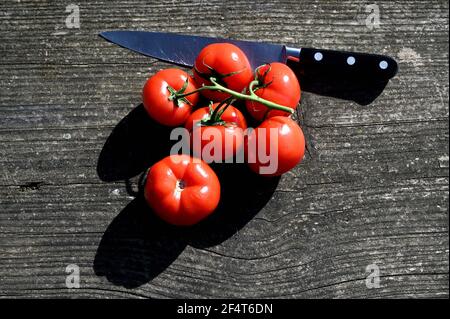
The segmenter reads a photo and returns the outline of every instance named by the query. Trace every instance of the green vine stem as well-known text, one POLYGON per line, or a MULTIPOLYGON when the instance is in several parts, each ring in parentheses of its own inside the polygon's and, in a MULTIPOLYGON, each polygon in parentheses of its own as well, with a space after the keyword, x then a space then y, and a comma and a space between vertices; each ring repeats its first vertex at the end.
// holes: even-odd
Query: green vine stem
POLYGON ((176 94, 175 98, 180 99, 203 90, 207 90, 220 91, 229 94, 235 98, 245 100, 253 101, 264 105, 269 108, 286 112, 290 114, 294 113, 293 109, 267 100, 260 97, 255 94, 253 90, 254 86, 259 83, 257 80, 253 81, 249 84, 249 94, 245 94, 237 92, 226 87, 218 83, 214 77, 210 77, 210 81, 213 85, 204 86, 194 91, 187 93, 180 94, 176 94))

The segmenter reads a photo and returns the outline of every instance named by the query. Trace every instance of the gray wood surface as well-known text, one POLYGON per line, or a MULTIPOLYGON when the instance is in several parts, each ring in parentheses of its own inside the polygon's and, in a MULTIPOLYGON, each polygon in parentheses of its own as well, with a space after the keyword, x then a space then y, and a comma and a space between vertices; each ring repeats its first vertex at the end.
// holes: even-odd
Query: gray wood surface
POLYGON ((449 297, 449 237, 448 228, 449 136, 448 1, 378 1, 381 26, 371 29, 365 25, 367 1, 243 1, 201 0, 193 2, 107 1, 80 2, 80 29, 67 29, 65 23, 67 1, 1 1, 0 8, 0 297, 263 297, 328 298, 449 297), (129 29, 168 31, 387 54, 397 59, 401 70, 375 102, 367 106, 304 92, 299 117, 308 140, 308 153, 303 163, 279 180, 263 182, 239 166, 221 173, 225 201, 214 218, 205 225, 186 230, 171 229, 153 217, 136 191, 139 175, 158 155, 151 148, 158 144, 152 133, 163 139, 166 130, 150 126, 140 106, 140 91, 147 77, 167 65, 107 43, 96 35, 102 30, 129 29), (66 288, 66 265, 80 266, 80 289, 66 288), (367 266, 374 263, 380 268, 380 288, 366 288, 367 266))

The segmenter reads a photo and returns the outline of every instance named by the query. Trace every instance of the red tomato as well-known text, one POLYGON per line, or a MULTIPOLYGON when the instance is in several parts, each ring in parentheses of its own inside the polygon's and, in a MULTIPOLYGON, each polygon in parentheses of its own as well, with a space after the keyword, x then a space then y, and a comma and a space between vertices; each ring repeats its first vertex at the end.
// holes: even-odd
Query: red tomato
MULTIPOLYGON (((211 85, 209 77, 215 77, 219 83, 232 90, 240 92, 248 86, 253 77, 251 66, 246 56, 241 49, 234 45, 229 43, 214 43, 203 48, 197 57, 194 66, 194 78, 199 86, 206 85, 211 85)), ((204 90, 200 92, 207 98, 214 101, 222 101, 231 95, 218 91, 204 90)))
POLYGON ((216 208, 219 202, 220 196, 220 184, 217 176, 211 168, 204 162, 198 159, 194 159, 187 155, 172 155, 165 158, 152 166, 148 173, 145 185, 144 194, 145 198, 149 205, 160 218, 171 224, 182 226, 192 225, 202 220, 212 213, 216 208))
MULTIPOLYGON (((223 121, 231 123, 236 123, 238 127, 240 127, 245 130, 247 127, 247 123, 243 114, 236 108, 232 105, 229 105, 224 112, 221 117, 223 121)), ((208 120, 211 116, 209 107, 202 107, 193 112, 190 116, 185 123, 185 128, 191 131, 195 122, 197 122, 200 120, 208 120)), ((211 106, 214 111, 220 103, 215 103, 211 106)))
POLYGON ((176 126, 183 125, 191 113, 193 108, 197 103, 199 98, 199 94, 195 93, 177 101, 169 99, 171 93, 168 88, 169 86, 176 91, 180 90, 187 81, 189 81, 184 93, 188 93, 197 89, 196 83, 187 73, 182 70, 172 68, 159 71, 149 79, 144 86, 142 95, 144 107, 151 118, 163 125, 170 126, 176 126))
POLYGON ((246 141, 246 156, 249 167, 255 172, 261 175, 272 176, 278 176, 288 171, 300 163, 303 158, 305 150, 305 141, 303 133, 300 127, 295 121, 288 117, 280 116, 276 116, 263 121, 254 131, 247 136, 246 141))
MULTIPOLYGON (((301 89, 297 78, 293 71, 286 65, 278 62, 274 62, 260 67, 257 72, 258 77, 262 84, 267 86, 259 89, 255 91, 255 94, 262 98, 284 106, 296 109, 301 97, 301 89)), ((249 113, 257 120, 261 120, 275 116, 289 116, 287 112, 276 110, 271 110, 262 104, 257 102, 250 101, 246 101, 246 107, 249 113)))

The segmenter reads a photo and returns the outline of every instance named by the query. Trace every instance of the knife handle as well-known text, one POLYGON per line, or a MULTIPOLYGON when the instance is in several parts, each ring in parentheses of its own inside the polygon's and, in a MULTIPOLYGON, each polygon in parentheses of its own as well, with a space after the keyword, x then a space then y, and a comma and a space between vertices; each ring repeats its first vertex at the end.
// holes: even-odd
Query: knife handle
POLYGON ((397 73, 398 67, 396 61, 388 56, 372 54, 318 49, 308 48, 297 49, 287 48, 288 59, 287 63, 293 70, 305 75, 309 75, 329 77, 340 77, 357 81, 378 82, 386 81, 393 77, 397 73))

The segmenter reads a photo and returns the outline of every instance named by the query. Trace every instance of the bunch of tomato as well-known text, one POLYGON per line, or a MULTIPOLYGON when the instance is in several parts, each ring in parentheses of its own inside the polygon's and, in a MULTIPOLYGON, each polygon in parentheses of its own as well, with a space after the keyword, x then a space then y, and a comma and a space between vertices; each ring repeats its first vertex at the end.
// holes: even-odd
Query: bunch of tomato
POLYGON ((164 220, 175 225, 192 225, 204 219, 217 208, 220 198, 220 183, 216 174, 207 162, 196 156, 208 148, 212 149, 211 154, 215 160, 228 160, 243 151, 245 160, 251 170, 258 174, 272 176, 278 176, 292 169, 303 159, 305 148, 304 136, 300 127, 290 116, 299 104, 301 92, 299 83, 293 71, 284 64, 276 62, 260 66, 253 71, 246 55, 237 46, 227 43, 216 43, 204 47, 196 58, 192 76, 180 69, 171 68, 159 71, 148 80, 143 89, 143 104, 149 116, 161 124, 172 127, 185 127, 190 134, 193 154, 175 154, 167 157, 152 166, 148 172, 144 190, 145 199, 153 210, 164 220), (271 170, 264 169, 270 156, 275 159, 276 167, 271 170), (249 120, 256 123, 255 128, 248 128, 249 120), (200 136, 200 143, 194 143, 194 136, 200 136))

